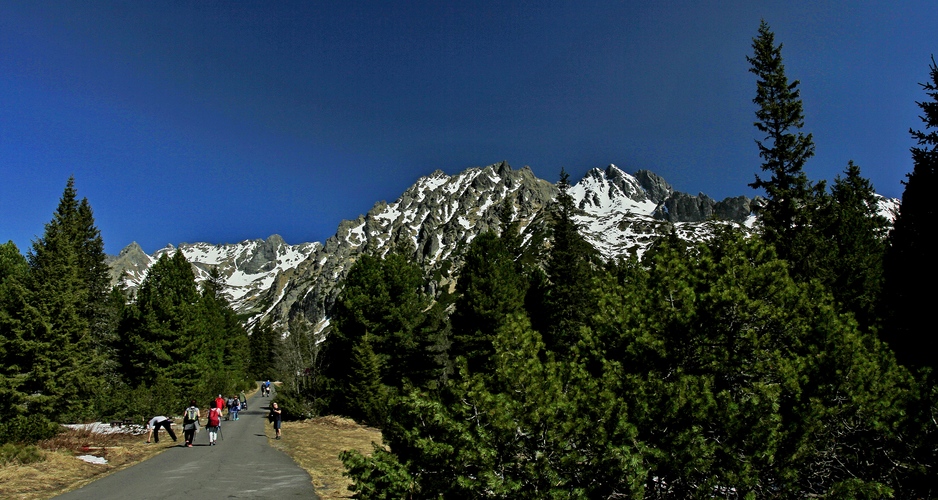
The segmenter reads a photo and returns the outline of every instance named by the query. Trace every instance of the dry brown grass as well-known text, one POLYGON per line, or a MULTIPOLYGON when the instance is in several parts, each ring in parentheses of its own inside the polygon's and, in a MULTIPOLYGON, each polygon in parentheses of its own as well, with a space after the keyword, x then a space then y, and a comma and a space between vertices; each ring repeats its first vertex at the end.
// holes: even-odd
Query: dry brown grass
POLYGON ((146 445, 144 436, 124 434, 93 434, 86 430, 69 430, 38 445, 45 460, 27 465, 9 464, 0 467, 0 498, 29 500, 50 498, 59 494, 75 489, 103 476, 125 468, 151 457, 175 444, 167 438, 163 443, 146 445), (76 458, 80 455, 91 455, 107 458, 108 464, 91 464, 76 458))
POLYGON ((351 484, 350 480, 342 475, 345 469, 338 457, 341 451, 355 449, 370 456, 372 449, 371 442, 382 443, 382 437, 379 430, 357 424, 352 420, 334 416, 327 416, 299 422, 283 422, 282 440, 274 440, 275 433, 269 423, 266 427, 266 433, 271 444, 289 455, 310 474, 317 494, 324 500, 351 498, 351 492, 346 488, 351 484))

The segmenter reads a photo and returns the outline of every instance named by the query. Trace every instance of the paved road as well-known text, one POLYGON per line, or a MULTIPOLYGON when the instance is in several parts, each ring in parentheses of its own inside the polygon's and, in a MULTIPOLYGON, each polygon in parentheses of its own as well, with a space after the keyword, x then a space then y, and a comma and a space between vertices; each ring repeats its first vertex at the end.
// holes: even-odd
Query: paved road
MULTIPOLYGON (((93 482, 84 487, 57 497, 61 500, 91 499, 100 500, 112 499, 217 498, 300 498, 317 499, 309 474, 295 463, 288 455, 268 445, 264 427, 270 399, 261 397, 258 393, 248 401, 249 410, 241 412, 239 421, 222 421, 222 436, 216 446, 208 446, 208 433, 202 428, 196 436, 193 448, 182 447, 183 435, 177 431, 178 444, 146 461, 93 482)), ((159 446, 164 446, 169 437, 161 429, 159 446)))

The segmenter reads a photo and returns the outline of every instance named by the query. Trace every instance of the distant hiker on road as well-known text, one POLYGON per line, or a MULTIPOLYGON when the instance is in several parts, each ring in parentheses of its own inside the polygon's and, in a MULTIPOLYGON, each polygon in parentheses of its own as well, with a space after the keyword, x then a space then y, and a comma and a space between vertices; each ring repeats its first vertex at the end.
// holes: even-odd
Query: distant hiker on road
POLYGON ((233 420, 238 420, 238 414, 241 408, 240 400, 237 396, 233 396, 229 400, 229 414, 233 420))
POLYGON ((185 443, 187 447, 192 447, 195 434, 199 424, 200 412, 195 400, 190 400, 190 406, 183 411, 183 424, 185 443))
POLYGON ((244 391, 242 389, 239 394, 240 405, 242 411, 247 410, 247 399, 244 391))
POLYGON ((220 393, 215 400, 216 406, 219 410, 224 410, 226 407, 226 401, 222 396, 220 393))
POLYGON ((267 397, 271 396, 270 395, 270 386, 271 384, 269 380, 267 380, 263 383, 262 388, 262 394, 267 397))
POLYGON ((282 412, 277 403, 273 402, 271 408, 270 413, 268 419, 273 423, 276 434, 276 439, 281 439, 282 412))
POLYGON ((147 426, 148 433, 146 442, 150 443, 151 434, 155 443, 159 443, 159 431, 160 427, 164 428, 174 442, 177 440, 176 436, 171 427, 172 420, 164 416, 156 416, 148 421, 147 426))
POLYGON ((209 442, 210 446, 216 445, 217 435, 219 431, 221 418, 221 411, 217 406, 216 402, 213 401, 207 417, 207 424, 206 428, 208 431, 209 442))

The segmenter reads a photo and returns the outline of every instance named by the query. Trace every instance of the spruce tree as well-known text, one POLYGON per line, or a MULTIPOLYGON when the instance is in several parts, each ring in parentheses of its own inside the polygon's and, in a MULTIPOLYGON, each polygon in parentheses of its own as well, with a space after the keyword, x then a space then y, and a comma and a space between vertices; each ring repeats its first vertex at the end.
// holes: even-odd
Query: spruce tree
POLYGON ((125 370, 133 385, 150 385, 160 378, 164 378, 179 389, 182 400, 197 387, 206 365, 205 361, 209 340, 201 335, 196 323, 200 296, 190 264, 179 250, 172 255, 163 254, 152 267, 138 290, 135 310, 131 312, 135 319, 135 330, 127 336, 124 358, 129 362, 125 370))
POLYGON ((590 316, 595 309, 595 298, 592 292, 592 280, 597 263, 597 252, 581 235, 574 217, 576 209, 572 197, 569 193, 570 185, 568 175, 562 168, 558 185, 559 193, 553 210, 552 233, 553 238, 545 270, 549 279, 546 295, 543 299, 547 323, 536 325, 544 330, 544 339, 548 349, 557 352, 565 352, 577 343, 580 327, 585 326, 590 316))
POLYGON ((749 71, 757 76, 756 97, 752 100, 757 106, 755 128, 765 136, 756 141, 762 161, 761 170, 769 173, 770 177, 766 179, 757 174, 754 182, 749 185, 755 189, 764 189, 767 203, 759 209, 765 240, 774 245, 782 258, 789 260, 796 273, 804 279, 815 277, 826 247, 815 232, 811 219, 812 214, 823 200, 824 185, 813 186, 802 169, 807 161, 814 155, 814 144, 811 134, 804 135, 800 130, 804 125, 804 113, 797 79, 789 84, 781 54, 782 44, 775 45, 774 34, 764 20, 760 24, 758 37, 753 39, 753 57, 746 56, 751 66, 749 71))
POLYGON ((85 198, 79 202, 74 185, 74 178, 70 178, 52 220, 46 224, 44 235, 34 242, 28 255, 29 269, 28 289, 29 319, 23 323, 23 335, 29 367, 23 371, 28 374, 24 385, 30 394, 29 410, 67 420, 90 416, 95 392, 103 386, 102 370, 107 334, 108 272, 99 231, 95 226, 90 206, 85 198))
POLYGON ((423 290, 423 275, 419 267, 398 251, 382 258, 363 254, 350 270, 334 308, 332 320, 333 330, 327 338, 324 349, 323 383, 327 388, 330 410, 360 418, 362 408, 350 398, 350 386, 357 383, 357 374, 350 371, 348 360, 352 358, 355 348, 367 339, 381 369, 381 380, 392 392, 401 389, 407 384, 421 386, 438 376, 439 367, 431 350, 434 340, 428 336, 423 327, 430 302, 423 290))
POLYGON ((833 183, 829 201, 818 216, 823 236, 836 248, 826 266, 828 270, 826 284, 834 297, 846 311, 852 312, 862 327, 867 328, 877 323, 876 309, 882 289, 885 242, 888 220, 880 214, 878 200, 871 182, 861 175, 860 167, 850 161, 844 173, 845 177, 838 176, 833 183))
POLYGON ((938 336, 931 327, 932 321, 930 313, 935 297, 931 287, 938 279, 938 263, 935 259, 931 239, 938 231, 938 216, 932 195, 938 191, 938 68, 933 57, 930 67, 930 82, 921 84, 930 100, 917 103, 923 112, 921 119, 925 125, 924 130, 910 132, 917 143, 911 150, 914 167, 906 181, 899 213, 889 237, 885 271, 886 275, 885 308, 884 313, 888 317, 884 337, 896 353, 901 362, 913 368, 924 367, 938 368, 938 358, 934 355, 938 347, 938 336))
POLYGON ((21 412, 21 405, 25 400, 26 394, 22 392, 22 380, 26 375, 20 368, 24 360, 22 355, 23 347, 20 327, 23 305, 22 299, 23 295, 22 282, 26 279, 28 272, 28 263, 11 240, 10 241, 0 246, 0 422, 7 421, 21 412))
POLYGON ((523 310, 527 284, 521 275, 504 239, 489 231, 476 237, 468 248, 456 287, 458 296, 452 318, 453 340, 450 350, 451 357, 465 356, 472 372, 488 372, 491 367, 491 360, 494 350, 493 342, 496 332, 509 316, 523 310))

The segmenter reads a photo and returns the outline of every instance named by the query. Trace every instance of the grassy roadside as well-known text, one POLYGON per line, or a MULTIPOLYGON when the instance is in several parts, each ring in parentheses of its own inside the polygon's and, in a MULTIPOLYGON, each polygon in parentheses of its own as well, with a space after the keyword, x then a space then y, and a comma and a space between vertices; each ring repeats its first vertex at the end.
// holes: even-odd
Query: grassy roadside
MULTIPOLYGON (((40 442, 37 446, 44 460, 24 465, 15 463, 0 465, 0 499, 34 500, 50 498, 81 487, 93 481, 146 460, 176 445, 165 432, 161 430, 161 443, 145 444, 146 435, 116 434, 94 434, 89 431, 69 429, 53 438, 40 442), (76 457, 82 455, 91 455, 107 459, 108 464, 91 464, 76 457)), ((181 425, 176 425, 174 429, 178 437, 182 439, 181 425)), ((257 388, 245 394, 250 397, 257 392, 257 388)))
POLYGON ((74 430, 70 429, 53 438, 39 443, 40 453, 45 460, 24 465, 18 464, 8 464, 0 466, 0 498, 29 500, 50 498, 85 485, 90 482, 148 459, 176 444, 163 433, 165 440, 158 444, 145 444, 145 436, 125 434, 94 434, 87 430, 74 430), (107 464, 92 464, 79 459, 79 455, 90 455, 106 458, 107 464))
POLYGON ((379 430, 358 424, 352 420, 334 416, 327 416, 299 422, 283 422, 282 440, 274 440, 275 433, 271 424, 265 424, 265 432, 271 445, 287 453, 302 467, 309 472, 316 492, 322 500, 350 498, 352 494, 347 488, 352 482, 342 475, 345 469, 338 457, 340 451, 352 449, 368 454, 372 451, 371 442, 382 443, 382 438, 379 430))

